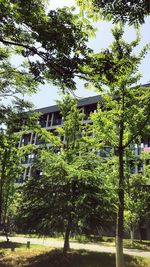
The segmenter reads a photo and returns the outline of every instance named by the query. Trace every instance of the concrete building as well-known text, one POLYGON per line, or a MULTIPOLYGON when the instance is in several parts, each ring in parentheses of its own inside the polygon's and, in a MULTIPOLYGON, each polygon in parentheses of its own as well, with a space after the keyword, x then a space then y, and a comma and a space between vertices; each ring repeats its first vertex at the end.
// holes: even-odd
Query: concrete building
MULTIPOLYGON (((40 123, 41 127, 47 129, 47 131, 53 132, 55 135, 55 130, 56 128, 61 126, 62 124, 62 119, 59 108, 56 104, 55 105, 46 107, 38 109, 34 110, 41 113, 40 119, 40 123)), ((133 161, 131 158, 130 163, 130 169, 132 174, 135 173, 143 173, 143 167, 145 163, 142 161, 140 159, 141 152, 145 151, 146 152, 150 152, 150 138, 145 138, 147 139, 142 140, 141 144, 132 144, 131 147, 132 152, 133 156, 133 161)), ((96 112, 97 108, 97 104, 101 99, 101 97, 97 95, 98 96, 94 96, 78 100, 78 107, 85 115, 84 119, 84 123, 91 123, 89 116, 91 112, 96 112)), ((32 144, 38 145, 42 142, 39 139, 37 134, 30 132, 29 133, 22 136, 20 140, 19 147, 23 145, 32 144)), ((34 154, 29 154, 31 155, 28 155, 23 163, 24 167, 24 172, 21 177, 20 176, 19 182, 23 182, 29 176, 30 176, 31 171, 31 167, 34 156, 34 154)))
MULTIPOLYGON (((53 106, 44 107, 44 108, 37 109, 34 111, 42 113, 41 114, 40 119, 40 123, 41 127, 46 129, 51 132, 55 134, 55 130, 56 128, 61 126, 62 124, 62 118, 61 116, 59 107, 57 105, 53 105, 53 106)), ((84 123, 91 123, 91 121, 89 118, 90 113, 92 112, 96 112, 97 107, 97 103, 101 100, 100 96, 95 96, 91 97, 85 98, 78 100, 78 108, 85 114, 84 123)), ((26 158, 22 163, 24 167, 24 171, 18 181, 19 183, 23 182, 30 176, 31 172, 31 170, 32 162, 34 158, 34 154, 29 154, 26 158)), ((41 141, 39 140, 38 135, 32 132, 29 132, 29 133, 22 136, 19 143, 19 148, 23 145, 31 144, 40 145, 41 141)))

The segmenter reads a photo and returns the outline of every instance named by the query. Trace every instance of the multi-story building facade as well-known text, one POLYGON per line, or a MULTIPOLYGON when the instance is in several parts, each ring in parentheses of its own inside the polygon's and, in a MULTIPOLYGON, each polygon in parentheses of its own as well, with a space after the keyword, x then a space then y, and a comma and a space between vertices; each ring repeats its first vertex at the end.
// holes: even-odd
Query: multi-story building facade
MULTIPOLYGON (((43 107, 45 108, 36 109, 35 112, 39 112, 41 114, 40 119, 40 123, 41 127, 46 129, 46 130, 56 134, 55 132, 56 128, 61 126, 63 122, 62 116, 61 116, 59 107, 56 105, 52 105, 54 106, 43 107)), ((84 123, 91 123, 91 121, 89 117, 91 112, 96 112, 97 107, 97 103, 101 100, 99 95, 91 97, 85 98, 78 100, 78 106, 79 110, 85 114, 84 119, 84 123)), ((19 183, 24 181, 30 176, 31 172, 32 162, 34 158, 34 154, 29 154, 22 163, 24 167, 24 171, 21 176, 19 180, 18 179, 19 183)), ((28 132, 30 133, 24 135, 20 138, 19 147, 23 145, 31 144, 40 145, 41 143, 40 139, 38 138, 38 134, 32 133, 34 132, 28 132)), ((64 141, 66 140, 61 140, 64 141)))
MULTIPOLYGON (((56 134, 55 131, 56 128, 61 126, 63 121, 62 120, 62 116, 61 116, 59 107, 57 105, 53 105, 53 106, 44 107, 44 108, 37 109, 34 111, 41 113, 40 119, 40 123, 41 127, 46 129, 46 130, 56 134)), ((131 158, 130 165, 131 173, 142 173, 143 171, 144 162, 140 160, 139 160, 141 152, 145 151, 146 152, 150 152, 150 138, 146 138, 139 144, 132 144, 131 148, 133 156, 133 161, 131 158)), ((97 105, 101 98, 98 94, 97 96, 94 96, 78 100, 78 108, 85 114, 83 123, 90 123, 92 122, 89 117, 91 112, 96 112, 97 108, 97 105)), ((29 133, 22 136, 20 140, 19 147, 23 145, 32 144, 38 145, 42 143, 39 139, 37 134, 32 132, 29 132, 29 133)), ((24 168, 24 172, 23 172, 21 177, 18 182, 22 182, 26 180, 29 175, 30 177, 31 171, 32 162, 34 158, 34 154, 29 154, 25 159, 23 163, 24 168)), ((66 140, 61 140, 64 141, 66 140)))

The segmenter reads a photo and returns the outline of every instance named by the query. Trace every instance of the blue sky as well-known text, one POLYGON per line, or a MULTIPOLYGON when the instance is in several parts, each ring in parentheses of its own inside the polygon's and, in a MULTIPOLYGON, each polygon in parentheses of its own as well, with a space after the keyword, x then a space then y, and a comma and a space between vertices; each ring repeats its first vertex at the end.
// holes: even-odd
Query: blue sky
MULTIPOLYGON (((58 88, 53 86, 52 84, 47 84, 43 86, 40 86, 38 91, 37 94, 33 95, 29 98, 33 103, 36 107, 42 107, 52 105, 56 103, 56 100, 61 98, 58 93, 58 88)), ((106 22, 99 22, 96 26, 98 27, 98 31, 95 39, 93 39, 89 40, 89 46, 95 50, 97 53, 100 49, 108 47, 111 44, 112 40, 111 28, 114 26, 110 23, 106 22)), ((145 24, 141 26, 140 33, 141 37, 141 41, 137 49, 136 48, 136 52, 140 51, 140 50, 145 44, 150 42, 150 32, 149 28, 150 22, 150 17, 146 17, 145 24)), ((150 72, 149 68, 150 58, 150 51, 146 56, 141 65, 139 69, 139 70, 142 75, 141 83, 146 83, 150 81, 150 72)), ((85 97, 89 96, 94 95, 97 93, 91 90, 84 89, 83 83, 80 81, 77 82, 77 86, 78 90, 74 93, 78 96, 81 97, 85 97)), ((69 6, 73 5, 74 1, 72 0, 50 0, 50 9, 54 9, 58 7, 69 6)), ((133 27, 126 27, 125 30, 125 39, 128 41, 134 40, 136 35, 133 27)))

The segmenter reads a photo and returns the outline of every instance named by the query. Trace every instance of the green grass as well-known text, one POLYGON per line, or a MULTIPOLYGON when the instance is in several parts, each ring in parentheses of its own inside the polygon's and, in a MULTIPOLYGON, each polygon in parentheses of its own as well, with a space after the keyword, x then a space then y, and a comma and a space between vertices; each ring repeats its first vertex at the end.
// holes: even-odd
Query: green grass
POLYGON ((22 237, 37 238, 42 238, 47 239, 45 238, 52 239, 63 240, 63 236, 58 234, 53 236, 47 235, 42 235, 34 233, 29 233, 31 234, 11 234, 10 236, 22 237))
MULTIPOLYGON (((72 251, 68 253, 67 257, 63 257, 61 250, 55 250, 51 248, 45 247, 41 245, 31 245, 31 248, 29 249, 26 248, 26 244, 14 243, 12 244, 15 248, 14 252, 11 251, 12 243, 1 242, 0 245, 0 267, 13 267, 11 266, 20 267, 26 266, 31 267, 71 267, 115 267, 115 255, 108 253, 88 252, 83 250, 77 251, 72 251)), ((146 259, 138 257, 133 257, 125 255, 125 261, 126 267, 150 267, 150 259, 146 259)))
POLYGON ((146 241, 146 240, 144 241, 134 240, 132 245, 131 242, 131 241, 127 239, 125 239, 124 242, 124 246, 125 248, 129 248, 138 249, 146 251, 150 251, 150 241, 146 241))
MULTIPOLYGON (((91 242, 99 245, 108 246, 115 246, 115 238, 113 237, 98 237, 92 236, 88 237, 84 236, 77 236, 69 240, 76 242, 76 241, 80 243, 91 243, 91 242)), ((131 240, 127 239, 124 239, 123 244, 124 242, 124 248, 137 249, 143 250, 146 251, 150 251, 150 241, 146 241, 134 240, 133 244, 131 244, 131 240)))
MULTIPOLYGON (((91 235, 92 236, 79 235, 71 238, 70 239, 71 242, 88 243, 94 243, 100 245, 107 246, 115 246, 115 238, 113 237, 109 237, 103 236, 103 237, 91 235)), ((146 251, 150 251, 150 241, 146 241, 134 240, 133 244, 132 245, 130 239, 124 239, 124 248, 138 249, 146 251)), ((37 238, 41 238, 53 240, 63 240, 63 236, 59 235, 54 237, 46 236, 45 237, 37 235, 38 234, 18 234, 14 236, 22 237, 37 238)))

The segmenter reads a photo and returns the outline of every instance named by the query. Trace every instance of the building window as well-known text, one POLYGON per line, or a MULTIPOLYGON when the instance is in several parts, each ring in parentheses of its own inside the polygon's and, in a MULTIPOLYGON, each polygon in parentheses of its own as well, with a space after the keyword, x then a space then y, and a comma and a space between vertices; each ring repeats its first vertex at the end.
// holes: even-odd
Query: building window
POLYGON ((38 145, 45 144, 45 140, 44 139, 43 140, 41 136, 40 138, 37 134, 36 141, 36 145, 38 145))
POLYGON ((84 120, 89 120, 90 118, 90 114, 95 112, 97 108, 97 104, 90 104, 92 105, 88 105, 84 107, 84 110, 85 116, 84 120))
POLYGON ((50 113, 49 115, 48 113, 48 118, 47 127, 50 127, 52 124, 52 113, 50 113))
POLYGON ((28 179, 30 177, 31 173, 31 167, 32 166, 26 168, 26 179, 28 179))
POLYGON ((55 112, 54 115, 53 121, 53 125, 61 125, 62 119, 60 112, 55 112))
POLYGON ((31 143, 34 144, 35 144, 35 142, 36 134, 34 132, 32 135, 32 139, 31 143))
POLYGON ((138 165, 138 173, 143 173, 143 165, 144 164, 140 163, 138 165))
POLYGON ((28 155, 23 155, 25 156, 21 157, 21 163, 23 164, 27 164, 28 162, 28 155))
POLYGON ((28 163, 32 163, 34 158, 34 154, 29 154, 28 159, 28 163))
POLYGON ((23 183, 24 181, 24 173, 22 173, 18 176, 20 177, 16 180, 16 183, 23 183))
POLYGON ((23 135, 21 143, 22 146, 25 146, 29 144, 31 140, 31 134, 32 133, 23 135))
POLYGON ((135 164, 132 160, 130 163, 130 173, 133 174, 137 171, 135 169, 135 164))
POLYGON ((41 116, 40 119, 40 124, 42 128, 46 127, 47 119, 47 114, 45 114, 41 116))

